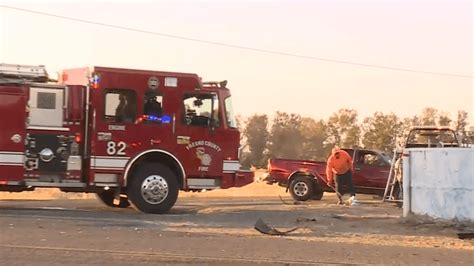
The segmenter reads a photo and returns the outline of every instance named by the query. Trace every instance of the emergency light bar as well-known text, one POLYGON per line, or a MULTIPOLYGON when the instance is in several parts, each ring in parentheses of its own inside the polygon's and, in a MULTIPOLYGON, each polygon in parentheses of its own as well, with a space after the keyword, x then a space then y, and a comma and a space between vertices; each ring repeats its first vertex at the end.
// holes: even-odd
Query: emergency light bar
POLYGON ((47 82, 49 78, 46 70, 45 66, 41 65, 37 66, 27 65, 3 64, 3 62, 0 66, 0 77, 14 78, 21 79, 36 81, 47 82))

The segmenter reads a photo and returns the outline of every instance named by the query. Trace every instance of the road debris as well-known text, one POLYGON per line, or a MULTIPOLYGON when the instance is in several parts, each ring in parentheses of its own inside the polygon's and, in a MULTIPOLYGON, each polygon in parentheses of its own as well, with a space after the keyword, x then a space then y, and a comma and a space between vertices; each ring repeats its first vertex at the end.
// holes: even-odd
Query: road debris
POLYGON ((297 201, 289 202, 284 200, 279 194, 279 196, 280 200, 286 205, 299 205, 303 203, 299 201, 297 201))
POLYGON ((256 230, 264 234, 271 235, 278 235, 283 236, 300 228, 296 227, 286 231, 280 231, 276 229, 271 227, 264 222, 261 218, 259 218, 256 223, 254 227, 256 230))
POLYGON ((474 232, 459 232, 461 233, 457 233, 459 239, 473 239, 474 237, 474 232))
POLYGON ((297 218, 296 221, 297 223, 302 222, 315 222, 318 220, 315 218, 297 218))

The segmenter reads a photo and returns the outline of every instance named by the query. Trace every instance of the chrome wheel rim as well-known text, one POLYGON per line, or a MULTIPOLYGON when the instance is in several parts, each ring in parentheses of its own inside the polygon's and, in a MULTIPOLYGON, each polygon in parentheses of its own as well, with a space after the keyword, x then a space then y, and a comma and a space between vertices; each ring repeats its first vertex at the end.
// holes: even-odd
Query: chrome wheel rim
POLYGON ((141 186, 141 194, 143 198, 147 203, 152 204, 158 204, 164 201, 167 197, 169 192, 168 185, 166 181, 162 176, 156 175, 151 175, 144 179, 141 186))
POLYGON ((300 197, 305 196, 308 192, 308 187, 306 183, 304 182, 297 182, 294 186, 293 190, 294 194, 300 197))

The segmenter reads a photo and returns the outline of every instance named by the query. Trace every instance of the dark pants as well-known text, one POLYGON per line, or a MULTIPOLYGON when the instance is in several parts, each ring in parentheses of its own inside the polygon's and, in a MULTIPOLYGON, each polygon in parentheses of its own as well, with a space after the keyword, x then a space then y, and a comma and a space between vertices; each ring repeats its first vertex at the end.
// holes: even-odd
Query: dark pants
POLYGON ((342 189, 343 186, 347 186, 349 190, 349 192, 351 196, 355 196, 355 193, 352 180, 352 174, 351 170, 350 170, 345 173, 341 175, 336 175, 335 180, 335 188, 338 195, 337 195, 340 200, 341 198, 341 196, 344 195, 345 190, 344 192, 342 189))

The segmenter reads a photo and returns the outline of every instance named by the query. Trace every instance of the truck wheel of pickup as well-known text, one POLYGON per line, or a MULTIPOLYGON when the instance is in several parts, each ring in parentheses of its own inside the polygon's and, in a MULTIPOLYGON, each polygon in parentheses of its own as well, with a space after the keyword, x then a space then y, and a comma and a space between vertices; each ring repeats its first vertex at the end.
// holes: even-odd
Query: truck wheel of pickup
POLYGON ((305 201, 309 199, 310 199, 313 194, 313 180, 305 176, 297 176, 291 181, 289 190, 291 195, 295 200, 300 201, 305 201))
POLYGON ((101 201, 106 205, 110 207, 121 208, 126 208, 130 206, 130 203, 126 197, 122 196, 120 196, 120 200, 118 204, 119 205, 115 204, 114 205, 115 191, 111 190, 106 190, 99 192, 96 194, 97 198, 101 201))
POLYGON ((142 165, 130 180, 127 191, 130 199, 136 208, 141 211, 147 213, 161 214, 166 212, 173 207, 177 199, 179 190, 176 175, 165 165, 158 163, 150 163, 142 165))
POLYGON ((311 199, 316 200, 321 200, 323 196, 324 192, 324 191, 319 184, 315 181, 313 183, 313 193, 311 197, 311 199))

